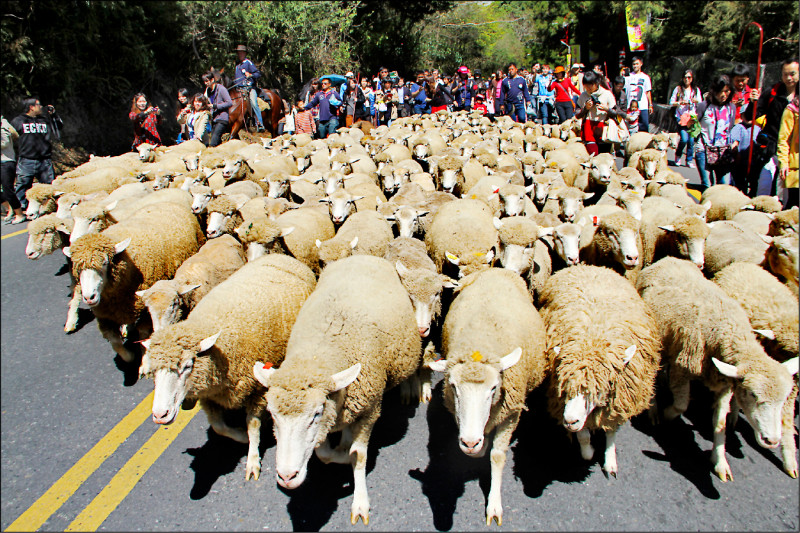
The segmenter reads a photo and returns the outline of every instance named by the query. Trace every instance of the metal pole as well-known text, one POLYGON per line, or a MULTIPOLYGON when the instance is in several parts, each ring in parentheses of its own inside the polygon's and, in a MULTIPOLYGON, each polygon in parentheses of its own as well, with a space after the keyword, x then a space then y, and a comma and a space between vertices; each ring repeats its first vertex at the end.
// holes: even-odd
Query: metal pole
MULTIPOLYGON (((741 36, 738 50, 741 50, 743 44, 743 40, 748 27, 751 25, 755 25, 759 31, 759 44, 755 86, 760 89, 761 85, 761 61, 763 42, 763 29, 761 25, 751 20, 745 27, 741 36)), ((757 100, 753 102, 752 120, 750 144, 748 152, 748 157, 747 174, 749 179, 751 168, 753 149, 755 142, 754 134, 755 124, 755 120, 757 109, 757 100)))

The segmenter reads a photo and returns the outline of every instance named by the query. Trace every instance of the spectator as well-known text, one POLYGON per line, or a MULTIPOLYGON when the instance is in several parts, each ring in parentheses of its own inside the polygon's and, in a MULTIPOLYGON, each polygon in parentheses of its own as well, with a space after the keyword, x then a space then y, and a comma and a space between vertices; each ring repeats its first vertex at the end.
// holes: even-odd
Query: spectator
POLYGON ((405 82, 403 78, 399 78, 396 90, 398 97, 398 117, 407 117, 412 114, 411 97, 411 89, 412 83, 411 81, 405 82))
POLYGON ((501 108, 501 112, 510 116, 518 123, 525 123, 527 120, 525 109, 525 102, 531 102, 532 98, 528 90, 526 82, 522 77, 518 75, 517 68, 515 63, 510 63, 507 69, 508 77, 501 82, 501 95, 500 100, 501 108))
MULTIPOLYGON (((309 91, 305 99, 304 105, 308 103, 321 88, 321 81, 317 80, 312 83, 309 91)), ((315 107, 310 110, 310 112, 315 125, 313 130, 318 133, 319 129, 319 107, 315 107)))
POLYGON ((221 84, 217 82, 212 72, 203 73, 202 79, 206 87, 204 94, 211 104, 212 114, 212 129, 209 146, 214 147, 218 146, 221 142, 221 137, 229 128, 229 110, 233 104, 227 89, 221 84))
POLYGON ((629 103, 629 106, 625 116, 626 124, 628 128, 629 134, 637 133, 639 130, 639 121, 640 113, 638 105, 638 101, 634 100, 629 103))
POLYGON ((63 124, 52 105, 47 105, 48 117, 43 116, 42 106, 38 98, 31 96, 22 101, 24 113, 16 117, 11 122, 11 126, 18 132, 17 151, 16 182, 14 191, 23 212, 27 209, 28 202, 25 194, 27 190, 31 188, 34 179, 46 184, 52 183, 54 176, 54 171, 51 159, 51 125, 63 124))
POLYGON ((343 99, 343 109, 345 113, 345 126, 350 127, 354 123, 357 113, 360 115, 359 109, 363 109, 364 100, 364 96, 352 75, 353 74, 348 72, 351 76, 347 79, 346 86, 343 99))
POLYGON ((640 112, 639 129, 644 132, 649 132, 649 114, 653 111, 651 91, 651 80, 649 76, 642 71, 643 61, 640 57, 635 57, 632 61, 632 66, 633 72, 626 77, 626 95, 629 102, 637 100, 640 112))
POLYGON ((239 87, 242 94, 246 94, 250 104, 250 111, 256 118, 258 132, 264 131, 264 127, 260 109, 257 98, 258 92, 257 81, 262 75, 250 59, 246 58, 247 48, 245 45, 239 44, 235 50, 237 54, 238 61, 235 66, 234 75, 234 86, 239 87))
POLYGON ((357 86, 359 94, 357 101, 361 103, 357 105, 354 117, 355 122, 360 120, 371 121, 371 106, 370 97, 372 92, 369 88, 368 80, 365 78, 361 78, 357 86))
MULTIPOLYGON (((625 84, 625 79, 621 76, 616 76, 612 89, 612 94, 615 99, 615 105, 608 113, 608 115, 619 122, 624 121, 626 127, 628 127, 628 104, 624 88, 625 84)), ((621 152, 622 144, 616 146, 615 154, 621 157, 625 155, 621 152)), ((637 115, 637 129, 638 127, 638 113, 637 115)))
POLYGON ((295 131, 296 134, 306 133, 312 135, 316 134, 316 123, 310 110, 306 110, 304 100, 298 100, 293 111, 294 115, 295 131))
POLYGON ((431 102, 431 113, 435 113, 441 110, 447 110, 453 103, 453 99, 450 88, 443 83, 434 84, 433 95, 431 102))
POLYGON ((573 103, 577 106, 577 101, 579 96, 583 91, 583 73, 582 71, 583 67, 583 63, 575 63, 571 66, 570 73, 570 80, 577 89, 577 94, 574 94, 572 98, 573 103))
POLYGON ((192 104, 189 99, 189 90, 186 88, 182 88, 178 90, 179 113, 176 118, 177 121, 180 126, 180 131, 176 141, 176 145, 191 138, 191 135, 188 129, 187 121, 188 115, 192 114, 192 104))
POLYGON ((601 76, 593 71, 584 74, 583 82, 584 90, 581 94, 578 101, 579 110, 575 117, 584 119, 582 124, 581 137, 585 144, 588 152, 592 155, 596 155, 602 151, 606 152, 610 151, 610 145, 606 143, 601 143, 603 130, 605 126, 605 122, 609 116, 608 112, 614 107, 615 101, 611 92, 600 85, 601 76))
POLYGON ((336 110, 342 103, 338 96, 337 91, 331 88, 331 82, 329 78, 323 78, 321 81, 321 90, 315 93, 314 97, 305 105, 305 109, 310 109, 316 106, 319 106, 319 127, 318 131, 320 138, 324 139, 337 130, 339 125, 338 119, 336 115, 336 110))
POLYGON ((380 125, 390 125, 393 120, 397 117, 397 111, 396 107, 399 102, 397 92, 393 87, 393 83, 390 78, 384 82, 382 94, 378 98, 380 102, 378 105, 379 119, 380 125))
MULTIPOLYGON (((761 194, 771 194, 774 182, 772 176, 776 168, 776 159, 778 135, 783 112, 789 103, 797 96, 798 74, 798 60, 794 58, 783 61, 782 68, 781 81, 776 84, 768 91, 764 91, 757 101, 757 117, 765 116, 765 123, 760 134, 756 139, 754 147, 752 164, 748 176, 748 195, 752 197, 761 194), (767 170, 766 179, 760 178, 762 168, 767 170)), ((742 113, 746 116, 752 116, 751 103, 742 113)))
POLYGON ((681 166, 681 158, 684 148, 686 148, 685 165, 690 168, 696 168, 695 164, 692 159, 694 151, 694 139, 688 132, 690 115, 696 111, 696 104, 700 103, 702 98, 700 89, 695 84, 693 69, 687 69, 684 73, 681 83, 674 88, 670 100, 670 106, 674 107, 680 140, 676 149, 674 162, 675 166, 681 166))
POLYGON ((566 74, 564 66, 558 65, 554 71, 554 77, 547 89, 555 91, 555 107, 558 118, 558 125, 574 116, 574 109, 570 91, 580 94, 569 78, 564 77, 566 74))
POLYGON ((413 106, 413 114, 419 114, 430 113, 430 99, 426 91, 428 87, 427 79, 424 71, 417 71, 417 81, 411 87, 411 94, 413 106))
POLYGON ((549 65, 545 64, 542 68, 542 72, 536 76, 536 82, 538 89, 538 94, 537 98, 538 102, 539 115, 542 124, 546 125, 550 123, 554 107, 554 91, 548 89, 549 85, 552 80, 552 76, 549 65))
POLYGON ((758 89, 750 88, 748 84, 750 77, 750 70, 745 64, 737 64, 732 70, 730 75, 733 86, 733 96, 732 100, 737 107, 736 120, 738 122, 743 121, 747 127, 752 123, 751 117, 742 117, 741 113, 749 104, 753 100, 758 100, 760 93, 758 89))
POLYGON ((497 70, 492 76, 489 85, 489 93, 487 99, 487 108, 491 108, 491 113, 499 115, 500 109, 501 83, 504 77, 502 70, 497 70))
POLYGON ((287 101, 282 99, 281 101, 284 108, 284 116, 279 120, 278 125, 277 135, 280 136, 284 134, 288 134, 291 135, 296 133, 296 125, 295 121, 296 111, 294 107, 289 105, 287 101))
MULTIPOLYGON (((751 138, 751 126, 746 126, 744 122, 740 122, 733 127, 731 131, 731 141, 738 143, 734 167, 731 173, 733 184, 743 192, 747 191, 747 168, 751 138)), ((760 127, 756 124, 753 130, 756 138, 760 131, 760 127)))
POLYGON ((485 97, 483 92, 479 92, 479 93, 475 95, 475 99, 473 107, 473 110, 480 112, 483 115, 487 115, 488 111, 487 107, 485 103, 485 97))
POLYGON ((482 78, 482 73, 480 69, 475 69, 473 80, 473 84, 474 90, 476 94, 479 89, 486 89, 488 86, 487 81, 482 78))
POLYGON ((707 167, 708 147, 730 147, 735 152, 738 146, 738 142, 731 140, 731 131, 735 122, 735 107, 732 101, 732 85, 730 79, 727 75, 719 75, 712 81, 707 98, 697 105, 696 113, 700 124, 701 132, 697 140, 696 160, 702 186, 707 187, 716 184, 731 184, 730 168, 718 165, 712 169, 707 167), (709 177, 707 170, 711 170, 714 175, 713 184, 709 177))
POLYGON ((608 90, 611 90, 610 80, 605 76, 603 69, 603 65, 599 63, 596 63, 593 68, 593 71, 599 75, 600 75, 600 83, 602 87, 608 90))
POLYGON ((192 133, 192 138, 199 140, 206 146, 209 146, 211 131, 211 105, 207 98, 201 92, 194 95, 191 103, 193 111, 189 119, 189 129, 192 133))
POLYGON ((16 158, 14 150, 14 143, 19 137, 18 133, 4 117, 1 118, 2 128, 2 141, 0 161, 0 172, 3 196, 3 205, 7 208, 6 215, 2 220, 6 224, 18 224, 26 221, 20 202, 14 192, 16 168, 16 158))
POLYGON ((472 104, 472 100, 475 94, 473 80, 468 77, 468 68, 463 65, 458 68, 456 76, 450 89, 455 99, 454 110, 471 110, 472 104))
POLYGON ((800 142, 800 133, 798 129, 798 97, 797 94, 783 112, 779 133, 777 148, 777 155, 780 165, 778 184, 777 189, 785 210, 794 206, 798 206, 798 169, 799 165, 798 146, 800 142))
POLYGON ((363 120, 372 121, 375 114, 375 93, 371 87, 368 79, 366 76, 361 78, 360 83, 361 89, 364 96, 364 112, 360 116, 363 120))
POLYGON ((137 93, 133 98, 131 109, 129 113, 129 118, 132 122, 134 127, 134 139, 131 150, 135 151, 140 144, 147 143, 157 146, 162 144, 157 128, 161 121, 161 113, 159 108, 150 105, 144 93, 137 93))

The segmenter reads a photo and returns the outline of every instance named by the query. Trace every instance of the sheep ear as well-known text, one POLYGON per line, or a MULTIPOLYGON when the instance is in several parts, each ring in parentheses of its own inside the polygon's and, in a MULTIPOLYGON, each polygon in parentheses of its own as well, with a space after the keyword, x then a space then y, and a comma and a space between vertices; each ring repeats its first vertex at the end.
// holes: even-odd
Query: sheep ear
POLYGON ((264 386, 269 388, 269 384, 270 378, 276 369, 272 367, 270 363, 256 362, 253 367, 253 374, 256 379, 264 386))
POLYGON ((766 329, 753 329, 753 332, 770 340, 775 340, 776 337, 774 332, 772 330, 766 329))
POLYGON ((539 227, 538 230, 538 238, 540 238, 546 236, 552 235, 554 231, 554 227, 539 227))
POLYGON ((628 364, 635 354, 637 350, 637 348, 635 345, 631 345, 626 349, 624 353, 623 364, 626 365, 628 364))
POLYGON ((494 217, 493 220, 494 227, 498 230, 502 229, 503 223, 501 219, 497 217, 494 217))
POLYGON ((445 372, 447 367, 447 363, 446 359, 440 359, 427 363, 428 368, 434 371, 439 372, 445 372))
POLYGON ((117 255, 121 253, 129 246, 131 242, 131 238, 130 237, 120 242, 115 245, 115 255, 117 255))
POLYGON ((460 287, 459 282, 447 276, 442 275, 442 285, 445 289, 446 288, 456 289, 460 287))
POLYGON ((221 331, 216 334, 206 338, 201 341, 200 340, 198 353, 202 353, 208 350, 213 347, 218 338, 221 334, 221 331))
POLYGON ((325 196, 327 197, 320 198, 318 201, 318 202, 323 203, 330 203, 330 201, 331 201, 329 196, 325 196))
POLYGON ((445 252, 445 256, 447 260, 451 263, 455 265, 459 265, 459 257, 449 252, 445 252))
POLYGON ((202 286, 200 285, 202 284, 194 284, 192 285, 185 285, 182 289, 178 291, 178 296, 182 296, 202 286))
POLYGON ((534 184, 532 184, 525 187, 525 189, 526 193, 529 194, 532 192, 534 188, 534 184))
POLYGON ((62 252, 66 257, 71 258, 71 251, 69 246, 62 248, 62 252))
POLYGON ((358 243, 358 236, 357 236, 353 238, 353 239, 350 243, 350 245, 351 249, 355 249, 358 243))
POLYGON ((755 208, 755 207, 752 203, 744 205, 740 209, 740 211, 750 210, 754 210, 755 208))
POLYGON ((798 362, 799 357, 795 357, 791 359, 782 363, 781 363, 786 369, 789 373, 789 374, 793 376, 797 374, 799 369, 798 362))
POLYGON ((400 276, 404 276, 408 273, 409 269, 398 260, 395 264, 395 268, 397 272, 400 276))
POLYGON ((592 198, 595 194, 594 192, 590 193, 584 193, 584 200, 592 198))
POLYGON ((727 377, 736 379, 740 377, 738 371, 735 366, 721 361, 718 359, 712 357, 712 361, 715 366, 720 373, 727 377))
POLYGON ((491 264, 492 260, 493 260, 495 255, 495 251, 493 247, 492 249, 488 251, 485 255, 485 261, 487 264, 491 264))
POLYGON ((559 355, 561 351, 561 347, 560 346, 556 346, 551 350, 557 355, 559 355))
POLYGON ((318 249, 321 248, 321 244, 322 244, 320 240, 318 239, 315 240, 315 245, 318 249))
POLYGON ((106 213, 112 210, 117 206, 118 202, 119 201, 116 200, 105 206, 106 213))
POLYGON ((295 228, 293 225, 292 227, 284 228, 281 233, 280 237, 285 237, 292 233, 295 229, 295 228))
POLYGON ((353 202, 360 200, 366 197, 363 195, 360 196, 353 196, 350 201, 353 202))
POLYGON ((765 243, 769 245, 772 244, 773 240, 773 237, 761 234, 758 234, 758 235, 765 243))
POLYGON ((426 215, 430 213, 429 212, 428 210, 423 210, 425 211, 418 211, 417 213, 417 217, 421 217, 426 215))
POLYGON ((517 347, 511 352, 505 356, 501 358, 500 362, 501 368, 501 372, 506 370, 515 364, 520 360, 522 353, 522 347, 517 347))
POLYGON ((584 163, 580 163, 581 166, 585 168, 591 168, 592 165, 591 160, 590 162, 584 163))
POLYGON ((676 230, 675 229, 674 225, 667 225, 663 226, 658 226, 659 228, 667 232, 673 232, 676 230))
POLYGON ((71 234, 71 230, 64 221, 60 221, 56 226, 56 230, 66 234, 71 234))
MULTIPOLYGON (((135 295, 140 298, 144 298, 147 292, 146 290, 141 290, 139 291, 135 291, 135 295)), ((758 330, 753 330, 756 331, 758 330)))
POLYGON ((149 338, 137 342, 146 350, 149 349, 150 344, 151 340, 149 338))
POLYGON ((332 375, 331 378, 334 383, 334 388, 329 392, 335 392, 345 388, 353 382, 358 376, 361 370, 361 363, 356 363, 356 364, 345 370, 332 375))

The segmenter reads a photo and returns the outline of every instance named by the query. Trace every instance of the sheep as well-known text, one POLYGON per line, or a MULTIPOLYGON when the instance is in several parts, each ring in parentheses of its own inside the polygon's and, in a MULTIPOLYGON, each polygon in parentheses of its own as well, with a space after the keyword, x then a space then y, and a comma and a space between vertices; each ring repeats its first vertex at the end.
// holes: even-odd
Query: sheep
POLYGON ((595 192, 598 199, 605 193, 608 188, 616 169, 616 162, 613 156, 607 153, 592 156, 587 162, 580 163, 583 167, 589 169, 588 178, 588 186, 585 190, 588 192, 595 192))
POLYGON ((532 200, 537 209, 542 210, 546 204, 550 191, 566 186, 560 172, 551 170, 539 174, 534 174, 532 182, 533 187, 532 196, 532 200))
POLYGON ((798 238, 797 234, 790 234, 772 238, 770 245, 765 254, 764 260, 760 265, 774 275, 781 281, 787 285, 797 296, 798 292, 798 238))
POLYGON ((542 154, 545 155, 550 152, 558 149, 562 149, 566 148, 566 143, 560 139, 541 136, 537 138, 537 145, 542 154))
POLYGON ((437 155, 448 146, 446 142, 438 132, 428 131, 417 137, 413 142, 411 146, 413 153, 415 159, 424 160, 431 156, 437 155))
POLYGON ((667 133, 661 132, 655 135, 647 132, 638 132, 631 135, 625 144, 625 159, 624 164, 627 166, 632 155, 646 149, 655 149, 665 154, 669 144, 670 140, 667 133))
POLYGON ((668 169, 668 165, 666 157, 664 153, 656 149, 649 148, 638 152, 625 163, 634 168, 646 179, 653 180, 657 173, 668 169))
POLYGON ((775 216, 771 223, 767 235, 772 236, 779 236, 790 233, 798 234, 798 214, 800 211, 796 205, 790 209, 775 213, 775 216))
MULTIPOLYGON (((154 332, 168 325, 182 320, 212 288, 227 278, 245 264, 244 252, 240 243, 230 235, 225 235, 217 239, 209 240, 193 255, 184 261, 176 271, 173 279, 157 281, 147 289, 136 291, 135 295, 142 299, 150 315, 154 332)), ((143 359, 141 375, 149 373, 143 359)))
POLYGON ((545 169, 554 169, 560 171, 565 183, 569 186, 573 186, 581 173, 582 168, 575 158, 570 150, 564 149, 548 151, 545 160, 545 169))
POLYGON ((750 202, 750 198, 735 187, 730 185, 721 184, 710 187, 703 191, 700 204, 710 203, 710 208, 707 213, 707 220, 710 222, 721 220, 731 220, 742 208, 750 202))
POLYGON ((57 212, 57 198, 56 191, 51 184, 35 183, 24 193, 28 201, 28 205, 25 212, 26 216, 29 220, 33 220, 40 216, 57 212))
POLYGON ((548 199, 541 211, 556 214, 562 221, 571 222, 576 220, 577 213, 582 210, 584 200, 591 198, 595 193, 587 193, 582 190, 575 187, 566 186, 553 190, 552 187, 547 199, 548 199))
MULTIPOLYGON (((716 274, 713 280, 726 294, 741 304, 752 326, 759 335, 766 352, 775 360, 784 362, 798 355, 798 298, 786 287, 759 266, 746 263, 733 263, 716 274)), ((791 477, 796 478, 798 473, 794 435, 795 400, 799 391, 796 382, 783 408, 781 448, 784 469, 791 477)), ((738 407, 732 404, 732 413, 734 417, 738 412, 738 407)))
MULTIPOLYGON (((463 176, 463 182, 461 185, 461 191, 468 191, 484 177, 488 175, 483 165, 473 158, 463 163, 461 169, 461 173, 463 176)), ((434 172, 431 173, 435 176, 434 172)))
POLYGON ((444 321, 442 337, 443 359, 428 364, 431 369, 444 373, 444 403, 454 416, 459 429, 458 441, 460 449, 469 457, 482 457, 486 452, 488 435, 495 430, 491 453, 491 484, 486 509, 487 526, 494 520, 501 526, 503 513, 501 493, 502 475, 512 433, 516 428, 528 394, 544 380, 547 367, 544 323, 532 303, 525 284, 518 275, 503 269, 489 269, 472 274, 464 279, 444 321))
POLYGON ((515 216, 501 219, 496 217, 493 219, 494 225, 498 232, 498 244, 497 258, 501 266, 516 273, 525 279, 532 265, 535 244, 540 237, 539 228, 530 218, 515 216))
POLYGON ((110 342, 115 352, 126 362, 131 363, 135 356, 122 342, 120 327, 124 325, 134 326, 144 310, 144 304, 134 291, 147 289, 158 280, 172 278, 180 264, 198 250, 205 240, 196 218, 181 206, 169 202, 144 207, 137 214, 107 228, 100 233, 83 235, 71 245, 69 255, 72 260, 72 275, 80 284, 83 301, 92 309, 103 337, 110 342))
POLYGON ((758 264, 764 261, 766 252, 769 247, 768 238, 761 236, 753 231, 734 222, 725 220, 710 223, 711 230, 706 240, 705 249, 705 264, 704 271, 709 278, 731 263, 737 261, 744 261, 758 264))
POLYGON ((498 245, 498 238, 491 209, 482 201, 470 199, 460 199, 443 204, 434 215, 430 228, 425 232, 425 241, 428 252, 436 265, 437 272, 442 273, 446 261, 458 267, 459 277, 470 273, 474 270, 486 267, 493 259, 495 249, 498 245))
POLYGON ((519 215, 526 216, 538 211, 528 195, 534 189, 533 185, 526 186, 509 184, 506 184, 498 188, 497 193, 500 201, 501 211, 500 216, 509 217, 519 215))
POLYGON ((360 211, 350 216, 341 226, 333 237, 324 241, 318 239, 314 242, 318 250, 319 261, 322 267, 353 254, 362 254, 383 257, 387 247, 394 237, 390 227, 384 218, 375 211, 360 211))
POLYGON ((149 193, 143 197, 128 199, 123 199, 119 201, 115 207, 108 205, 104 206, 108 213, 115 220, 121 220, 131 216, 141 209, 146 206, 164 202, 168 202, 175 203, 182 206, 191 213, 192 197, 190 193, 176 188, 169 188, 149 193))
POLYGON ((711 456, 714 471, 723 482, 734 479, 725 455, 726 416, 730 408, 731 398, 735 397, 752 427, 761 447, 774 448, 781 442, 781 412, 792 389, 794 375, 798 371, 797 357, 781 364, 767 355, 752 330, 747 315, 741 305, 710 280, 705 279, 699 269, 688 261, 669 257, 643 269, 637 281, 637 289, 654 314, 659 328, 664 364, 669 366, 669 383, 674 403, 664 410, 664 417, 670 421, 685 412, 688 406, 690 380, 701 378, 715 396, 712 423, 714 434, 711 456))
POLYGON ((689 260, 702 270, 705 262, 704 255, 705 241, 710 232, 708 225, 697 217, 692 215, 681 215, 668 225, 657 226, 646 223, 641 225, 641 233, 642 247, 641 260, 642 268, 649 266, 665 256, 673 256, 689 260))
POLYGON ((315 279, 310 270, 295 259, 281 255, 270 255, 247 264, 209 291, 184 321, 166 326, 153 334, 148 341, 143 342, 154 378, 154 391, 152 418, 156 424, 165 425, 174 422, 183 400, 199 400, 213 430, 218 434, 249 445, 246 464, 245 480, 258 479, 261 471, 259 451, 261 418, 264 409, 263 390, 251 370, 258 360, 278 365, 283 361, 287 339, 300 309, 315 287, 315 279), (223 410, 245 408, 247 430, 228 426, 223 417, 223 410))
POLYGON ((742 210, 734 216, 731 220, 736 223, 744 227, 750 229, 757 234, 766 235, 768 234, 770 225, 775 217, 775 213, 767 213, 762 211, 750 210, 742 210))
POLYGON ((642 220, 642 209, 644 198, 642 194, 634 190, 620 190, 618 191, 607 191, 596 205, 615 205, 621 208, 638 220, 642 220))
POLYGON ((581 265, 557 272, 546 283, 540 299, 540 312, 546 328, 548 363, 553 372, 548 390, 548 410, 568 431, 577 433, 582 459, 591 460, 595 452, 590 442, 590 431, 603 430, 606 436, 603 470, 616 478, 618 470, 616 455, 616 434, 620 426, 649 407, 655 391, 655 380, 660 361, 658 329, 653 314, 631 284, 619 275, 603 267, 581 265))
POLYGON ((371 158, 367 154, 361 155, 338 154, 331 159, 331 171, 340 171, 344 174, 350 174, 354 172, 368 174, 373 174, 377 173, 377 167, 371 158))
POLYGON ((641 256, 642 244, 640 232, 640 223, 626 212, 617 212, 601 218, 590 242, 581 246, 580 253, 581 262, 589 265, 602 266, 608 267, 626 278, 633 283, 641 267, 641 256))
POLYGON ((741 210, 751 210, 766 213, 775 213, 780 212, 783 208, 781 202, 777 196, 760 195, 753 198, 751 202, 741 207, 741 210))
POLYGON ((631 167, 624 167, 615 172, 615 175, 624 189, 632 189, 644 195, 646 194, 646 181, 639 171, 631 167))
MULTIPOLYGON (((583 143, 577 142, 575 143, 568 143, 565 148, 567 150, 571 152, 576 160, 582 165, 591 162, 592 156, 588 152, 583 143)), ((611 154, 605 154, 612 157, 611 154)), ((562 123, 562 127, 565 123, 562 123)))
POLYGON ((353 256, 329 265, 321 274, 315 290, 302 307, 288 341, 285 359, 278 369, 256 363, 251 370, 258 381, 267 388, 267 407, 273 418, 277 440, 275 469, 278 485, 292 490, 304 482, 310 457, 313 451, 322 462, 352 463, 354 476, 351 524, 361 518, 366 526, 369 522, 369 500, 366 483, 367 450, 373 425, 379 416, 384 392, 412 376, 420 364, 421 343, 410 301, 392 265, 380 257, 353 256), (342 431, 341 441, 335 449, 330 446, 328 434, 342 431))
POLYGON ((538 152, 534 151, 530 151, 524 153, 520 158, 520 162, 522 165, 523 174, 527 183, 531 182, 536 174, 541 174, 544 170, 544 163, 545 165, 544 157, 538 152))
POLYGON ((408 206, 402 205, 393 210, 391 214, 384 217, 388 222, 396 224, 399 236, 412 238, 416 235, 424 234, 420 220, 424 216, 428 214, 428 211, 408 206))
POLYGON ((215 238, 225 234, 231 234, 244 220, 240 211, 239 211, 249 199, 245 196, 240 195, 235 197, 230 195, 222 195, 214 198, 208 203, 207 210, 208 215, 206 233, 209 238, 215 238))

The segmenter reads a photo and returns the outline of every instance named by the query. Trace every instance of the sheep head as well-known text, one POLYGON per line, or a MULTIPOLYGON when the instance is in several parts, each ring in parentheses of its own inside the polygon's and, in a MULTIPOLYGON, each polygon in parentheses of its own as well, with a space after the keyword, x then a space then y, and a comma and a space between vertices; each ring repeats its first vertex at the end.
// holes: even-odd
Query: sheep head
POLYGON ((130 243, 131 237, 117 243, 113 242, 103 234, 87 234, 74 242, 67 253, 72 259, 72 269, 74 278, 80 282, 83 301, 90 307, 94 307, 101 303, 101 295, 111 273, 112 264, 117 256, 123 253, 130 243))
POLYGON ((705 241, 709 234, 710 230, 706 223, 697 217, 692 215, 682 215, 675 220, 672 225, 659 226, 660 229, 667 232, 672 240, 676 255, 678 257, 686 259, 692 262, 701 269, 704 267, 704 249, 705 241))
POLYGON ((406 267, 402 262, 396 261, 395 267, 403 285, 409 294, 415 314, 419 332, 422 338, 427 338, 430 333, 432 320, 441 314, 441 295, 444 288, 457 288, 459 283, 447 276, 425 269, 406 267))
POLYGON ((72 228, 73 220, 64 220, 58 217, 54 214, 48 214, 30 222, 28 225, 28 240, 25 251, 27 257, 33 261, 45 255, 49 255, 58 249, 63 247, 67 244, 68 240, 65 234, 69 234, 72 228))

